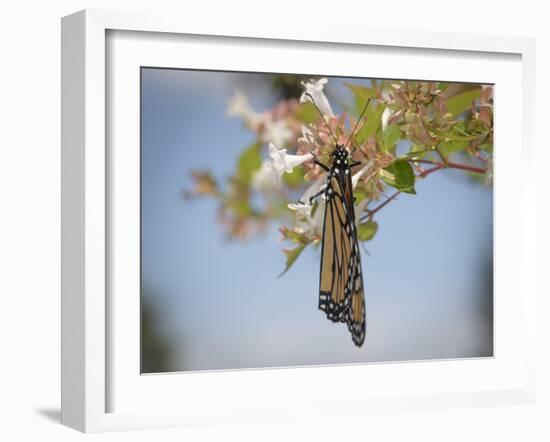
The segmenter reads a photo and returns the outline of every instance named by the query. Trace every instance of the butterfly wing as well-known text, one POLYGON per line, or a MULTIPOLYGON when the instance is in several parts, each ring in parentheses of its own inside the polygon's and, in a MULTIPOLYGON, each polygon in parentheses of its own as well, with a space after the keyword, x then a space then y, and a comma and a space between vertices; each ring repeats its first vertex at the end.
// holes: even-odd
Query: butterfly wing
MULTIPOLYGON (((360 347, 364 342, 366 331, 366 322, 365 301, 360 259, 360 255, 358 249, 351 261, 353 277, 351 299, 349 308, 346 312, 346 321, 354 343, 360 347)), ((356 240, 354 244, 358 244, 356 240)))
POLYGON ((363 344, 365 333, 365 320, 364 297, 360 258, 356 231, 351 180, 348 176, 331 176, 327 182, 322 248, 321 261, 319 306, 333 322, 346 322, 351 333, 354 343, 359 346, 363 344))
POLYGON ((350 224, 349 234, 351 243, 350 268, 349 274, 350 274, 351 299, 349 307, 346 312, 346 322, 354 343, 360 347, 364 342, 366 331, 366 322, 365 301, 360 252, 359 249, 359 244, 355 222, 355 214, 351 179, 348 174, 346 178, 345 194, 345 202, 349 212, 350 224))
POLYGON ((346 322, 346 311, 349 306, 350 299, 349 295, 350 291, 350 260, 351 244, 350 237, 345 233, 349 222, 349 217, 344 199, 344 194, 337 178, 330 176, 327 182, 324 223, 321 260, 319 308, 324 311, 329 319, 335 322, 346 322))

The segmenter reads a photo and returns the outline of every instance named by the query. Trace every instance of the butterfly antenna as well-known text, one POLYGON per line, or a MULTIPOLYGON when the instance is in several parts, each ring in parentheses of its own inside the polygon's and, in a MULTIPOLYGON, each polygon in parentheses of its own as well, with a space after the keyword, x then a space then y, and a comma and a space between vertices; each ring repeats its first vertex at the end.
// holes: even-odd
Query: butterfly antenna
POLYGON ((325 117, 317 105, 315 101, 310 93, 306 92, 305 95, 309 97, 314 106, 321 117, 333 140, 336 146, 338 144, 337 141, 336 137, 334 135, 325 119, 325 117))
POLYGON ((372 97, 369 97, 355 125, 349 138, 344 147, 344 149, 346 148, 352 139, 359 124, 359 123, 364 115, 368 106, 370 102, 372 97))

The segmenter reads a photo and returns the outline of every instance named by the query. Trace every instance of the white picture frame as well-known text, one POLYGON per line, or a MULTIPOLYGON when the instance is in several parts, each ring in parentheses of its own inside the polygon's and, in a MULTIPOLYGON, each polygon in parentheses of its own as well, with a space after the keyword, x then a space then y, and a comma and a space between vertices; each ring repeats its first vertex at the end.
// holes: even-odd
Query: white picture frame
MULTIPOLYGON (((518 94, 522 110, 521 127, 515 129, 521 148, 522 174, 528 174, 533 166, 536 154, 533 139, 535 88, 535 47, 532 39, 407 31, 397 33, 366 28, 332 27, 329 32, 311 25, 298 28, 251 23, 247 26, 198 21, 194 18, 180 19, 122 12, 87 10, 63 18, 62 25, 62 406, 62 423, 85 432, 192 425, 225 422, 239 422, 329 415, 330 404, 338 403, 338 414, 368 413, 373 410, 415 410, 428 408, 480 406, 532 402, 535 396, 534 356, 536 303, 535 280, 535 189, 515 189, 522 208, 513 218, 521 232, 510 249, 518 252, 507 263, 516 266, 518 274, 511 285, 518 289, 514 301, 519 308, 513 326, 521 332, 521 353, 513 345, 485 364, 468 361, 344 366, 241 371, 194 374, 181 382, 173 375, 142 377, 134 369, 120 394, 127 394, 127 403, 137 401, 129 392, 138 391, 151 406, 113 408, 109 398, 113 389, 112 372, 129 361, 128 370, 135 366, 135 355, 120 353, 109 343, 117 322, 108 293, 110 287, 109 246, 114 231, 107 228, 109 214, 118 200, 110 195, 108 167, 108 145, 111 135, 106 130, 106 121, 110 117, 107 66, 117 54, 108 51, 107 36, 109 32, 151 32, 167 36, 215 36, 222 39, 245 39, 256 44, 266 41, 288 45, 298 44, 329 45, 335 50, 365 47, 423 49, 438 53, 469 53, 481 60, 484 54, 502 54, 516 57, 520 64, 521 82, 518 94), (392 389, 386 383, 376 392, 360 390, 355 393, 316 394, 314 373, 349 378, 364 376, 371 377, 375 373, 390 373, 396 380, 392 389), (188 393, 185 400, 166 408, 163 403, 174 402, 168 395, 176 388, 188 393), (423 390, 422 380, 433 379, 437 372, 442 374, 436 388, 423 390), (420 390, 409 390, 398 380, 411 375, 420 390), (458 373, 469 373, 459 390, 450 387, 458 381, 451 378, 458 373), (298 386, 296 394, 276 395, 285 385, 298 386), (211 383, 218 385, 219 393, 202 398, 211 383), (490 377, 499 380, 491 384, 486 383, 490 377), (264 391, 264 400, 259 399, 259 391, 264 391)), ((504 186, 511 175, 510 164, 502 161, 496 170, 504 186)), ((504 293, 506 286, 496 284, 494 301, 498 304, 498 291, 504 293)), ((502 253, 497 240, 494 253, 502 253)), ((501 322, 502 331, 512 326, 501 322)))

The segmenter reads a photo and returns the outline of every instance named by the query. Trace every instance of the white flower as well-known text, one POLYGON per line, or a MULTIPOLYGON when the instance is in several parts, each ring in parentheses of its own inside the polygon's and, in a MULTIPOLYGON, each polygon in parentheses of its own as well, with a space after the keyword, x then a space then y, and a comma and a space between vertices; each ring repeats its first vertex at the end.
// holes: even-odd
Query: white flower
MULTIPOLYGON (((387 127, 389 119, 394 115, 394 111, 390 108, 386 107, 383 112, 381 119, 382 130, 385 131, 387 127)), ((382 99, 385 104, 391 104, 392 102, 392 98, 388 90, 384 89, 383 91, 382 89, 381 95, 382 99)), ((393 88, 397 85, 392 85, 393 88)))
POLYGON ((248 114, 251 110, 247 96, 241 91, 237 89, 232 97, 228 100, 227 114, 230 116, 234 116, 241 117, 248 114))
POLYGON ((264 161, 260 169, 255 172, 252 178, 252 188, 257 191, 264 192, 268 192, 277 189, 281 187, 281 183, 270 161, 264 161))
POLYGON ((296 203, 294 204, 288 204, 288 208, 293 211, 296 212, 296 218, 297 220, 306 221, 311 221, 311 210, 313 206, 311 204, 307 203, 296 203))
POLYGON ((269 155, 271 159, 271 163, 276 175, 280 178, 284 172, 288 173, 292 172, 293 168, 313 158, 312 154, 299 155, 295 155, 287 154, 287 149, 278 149, 273 143, 269 143, 269 155))
POLYGON ((302 233, 309 234, 311 229, 312 221, 311 214, 312 206, 306 203, 307 204, 296 203, 298 204, 288 204, 288 208, 295 211, 296 220, 295 229, 298 233, 302 233))
POLYGON ((277 145, 286 145, 289 141, 293 139, 293 132, 289 126, 287 121, 283 119, 279 120, 273 120, 270 112, 259 113, 253 110, 249 103, 247 96, 241 90, 235 90, 234 95, 229 99, 227 109, 228 116, 241 118, 249 128, 256 129, 261 125, 263 125, 261 136, 262 142, 271 142, 277 145))
POLYGON ((297 203, 292 203, 288 204, 288 208, 296 212, 296 217, 310 218, 312 207, 313 206, 308 203, 304 203, 301 202, 297 203))
POLYGON ((237 117, 242 119, 249 127, 253 127, 259 124, 263 120, 265 119, 265 116, 254 111, 250 105, 247 96, 243 92, 237 89, 232 97, 228 100, 227 115, 233 117, 237 117))
POLYGON ((315 213, 312 218, 311 225, 312 232, 315 233, 319 232, 322 230, 324 219, 325 205, 325 201, 324 199, 320 199, 315 213))
POLYGON ((298 139, 299 143, 301 141, 306 142, 312 144, 315 142, 315 138, 313 133, 307 126, 303 125, 301 127, 302 136, 298 139))
POLYGON ((269 120, 265 122, 265 129, 262 135, 262 141, 266 142, 270 142, 276 145, 286 145, 293 137, 293 133, 285 120, 279 120, 275 121, 269 120))
POLYGON ((324 200, 320 200, 313 217, 311 215, 313 206, 309 202, 305 203, 288 204, 288 208, 296 212, 296 223, 295 230, 300 233, 303 233, 311 237, 319 233, 322 227, 324 210, 324 200))
POLYGON ((319 234, 322 228, 324 217, 325 200, 322 196, 317 200, 318 204, 315 212, 313 216, 311 215, 313 207, 312 201, 310 204, 310 198, 318 193, 326 184, 326 173, 317 179, 305 192, 300 200, 300 202, 296 204, 288 204, 288 208, 296 212, 296 230, 311 237, 319 234))
POLYGON ((301 199, 301 201, 306 202, 304 203, 309 203, 310 198, 315 195, 318 194, 322 187, 326 185, 326 173, 324 173, 309 187, 306 190, 301 199))
POLYGON ((311 80, 307 82, 301 82, 305 90, 300 99, 300 103, 313 100, 324 116, 330 117, 334 116, 330 105, 327 98, 323 92, 323 87, 327 84, 328 80, 326 78, 322 78, 318 80, 311 80))
POLYGON ((382 130, 385 131, 387 127, 389 119, 391 118, 393 114, 393 110, 391 108, 387 107, 386 107, 383 112, 381 119, 382 130))
POLYGON ((370 169, 372 165, 372 161, 369 161, 368 163, 355 174, 353 175, 351 180, 352 182, 352 188, 355 189, 361 177, 370 169))
POLYGON ((391 103, 392 99, 392 98, 389 91, 387 89, 383 89, 380 94, 383 102, 387 103, 391 103))
POLYGON ((313 154, 297 155, 286 154, 287 149, 278 149, 273 143, 269 143, 269 159, 264 162, 258 171, 256 171, 252 178, 252 187, 258 191, 267 191, 277 189, 281 187, 281 178, 284 172, 289 173, 297 166, 313 158, 313 154))

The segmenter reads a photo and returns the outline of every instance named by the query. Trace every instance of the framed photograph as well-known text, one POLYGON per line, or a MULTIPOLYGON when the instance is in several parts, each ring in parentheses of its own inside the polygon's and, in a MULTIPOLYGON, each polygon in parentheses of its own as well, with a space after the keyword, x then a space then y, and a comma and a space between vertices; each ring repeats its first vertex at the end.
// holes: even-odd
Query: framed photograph
POLYGON ((534 192, 517 184, 536 158, 532 136, 534 92, 534 42, 530 39, 340 28, 329 36, 313 27, 256 28, 106 11, 83 11, 62 19, 62 220, 62 423, 85 432, 223 423, 445 407, 468 407, 532 402, 535 392, 533 360, 536 304, 534 282, 534 192))

